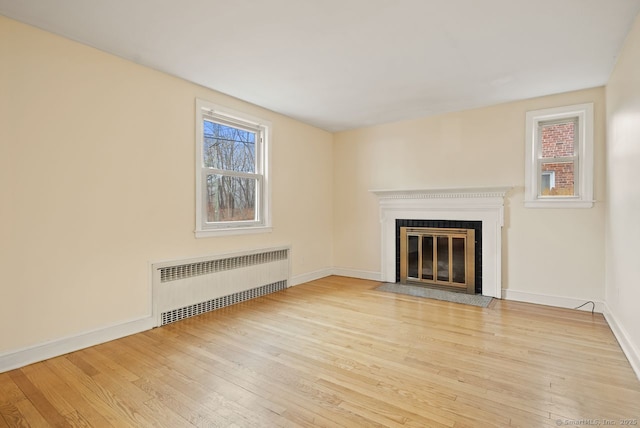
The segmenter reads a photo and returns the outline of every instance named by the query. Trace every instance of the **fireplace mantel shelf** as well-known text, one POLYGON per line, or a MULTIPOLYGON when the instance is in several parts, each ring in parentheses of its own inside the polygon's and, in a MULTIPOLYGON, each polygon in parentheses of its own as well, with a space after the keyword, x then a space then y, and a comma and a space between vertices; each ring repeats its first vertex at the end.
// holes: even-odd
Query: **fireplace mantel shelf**
POLYGON ((462 198, 492 198, 497 197, 504 198, 512 187, 480 187, 478 188, 458 188, 436 189, 422 189, 400 190, 369 190, 381 199, 439 199, 462 198))

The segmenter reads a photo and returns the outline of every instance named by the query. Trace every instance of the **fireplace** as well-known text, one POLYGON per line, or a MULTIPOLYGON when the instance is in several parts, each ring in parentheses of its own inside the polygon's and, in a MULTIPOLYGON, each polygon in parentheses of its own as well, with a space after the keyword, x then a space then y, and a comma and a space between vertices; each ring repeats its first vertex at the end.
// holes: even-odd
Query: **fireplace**
POLYGON ((475 294, 475 229, 420 228, 400 227, 400 282, 404 284, 411 283, 475 294))
POLYGON ((387 282, 400 282, 400 256, 398 250, 400 244, 399 227, 415 227, 457 229, 475 229, 475 293, 498 298, 502 298, 502 280, 501 276, 502 252, 502 228, 504 224, 504 202, 508 187, 495 188, 430 189, 424 190, 377 190, 371 191, 378 197, 381 228, 381 266, 380 279, 387 282), (399 220, 408 222, 398 227, 399 220))

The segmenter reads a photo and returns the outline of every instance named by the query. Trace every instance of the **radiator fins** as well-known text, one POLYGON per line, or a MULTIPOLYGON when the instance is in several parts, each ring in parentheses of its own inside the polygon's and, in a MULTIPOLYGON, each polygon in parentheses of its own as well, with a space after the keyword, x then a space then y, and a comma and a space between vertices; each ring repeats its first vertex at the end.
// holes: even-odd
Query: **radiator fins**
POLYGON ((284 260, 288 259, 288 250, 285 249, 261 253, 238 256, 220 259, 198 262, 166 267, 160 269, 160 282, 166 282, 189 278, 198 276, 256 265, 268 263, 275 261, 284 260))
POLYGON ((287 281, 280 281, 278 282, 239 292, 229 295, 194 304, 189 306, 184 307, 161 313, 161 326, 225 307, 248 300, 283 290, 287 288, 287 281))

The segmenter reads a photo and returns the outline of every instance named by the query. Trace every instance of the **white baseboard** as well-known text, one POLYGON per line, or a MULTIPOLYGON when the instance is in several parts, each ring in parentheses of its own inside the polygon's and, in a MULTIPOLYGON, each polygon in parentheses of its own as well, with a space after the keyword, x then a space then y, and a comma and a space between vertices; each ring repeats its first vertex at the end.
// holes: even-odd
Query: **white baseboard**
POLYGON ((291 286, 295 286, 304 283, 323 278, 329 276, 333 274, 333 269, 329 268, 325 268, 317 271, 307 273, 294 276, 291 279, 291 286))
POLYGON ((605 306, 604 316, 628 360, 638 379, 640 380, 640 351, 630 339, 626 330, 621 323, 619 323, 617 319, 606 303, 605 306))
MULTIPOLYGON (((571 309, 575 309, 582 305, 588 301, 593 301, 595 305, 594 312, 600 313, 604 313, 604 304, 603 302, 590 299, 580 299, 568 297, 548 295, 525 292, 506 289, 502 289, 502 298, 508 300, 524 302, 571 309)), ((589 303, 579 308, 579 310, 591 312, 593 305, 589 303)))
POLYGON ((380 272, 376 272, 359 270, 343 268, 334 268, 332 272, 333 275, 350 277, 369 280, 378 281, 382 281, 382 275, 380 272))
POLYGON ((0 355, 0 373, 22 367, 34 363, 62 355, 85 348, 144 331, 148 330, 154 327, 154 322, 152 316, 143 318, 107 327, 73 336, 55 340, 19 350, 0 355))

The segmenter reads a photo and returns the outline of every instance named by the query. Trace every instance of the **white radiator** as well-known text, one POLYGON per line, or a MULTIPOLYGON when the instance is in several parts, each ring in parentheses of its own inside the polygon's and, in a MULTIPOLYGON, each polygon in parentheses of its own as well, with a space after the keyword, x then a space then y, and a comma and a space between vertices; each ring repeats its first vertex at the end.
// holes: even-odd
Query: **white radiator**
POLYGON ((290 270, 289 259, 290 247, 279 247, 266 249, 152 264, 153 277, 152 281, 153 305, 153 314, 157 326, 163 325, 287 288, 289 283, 290 270))

